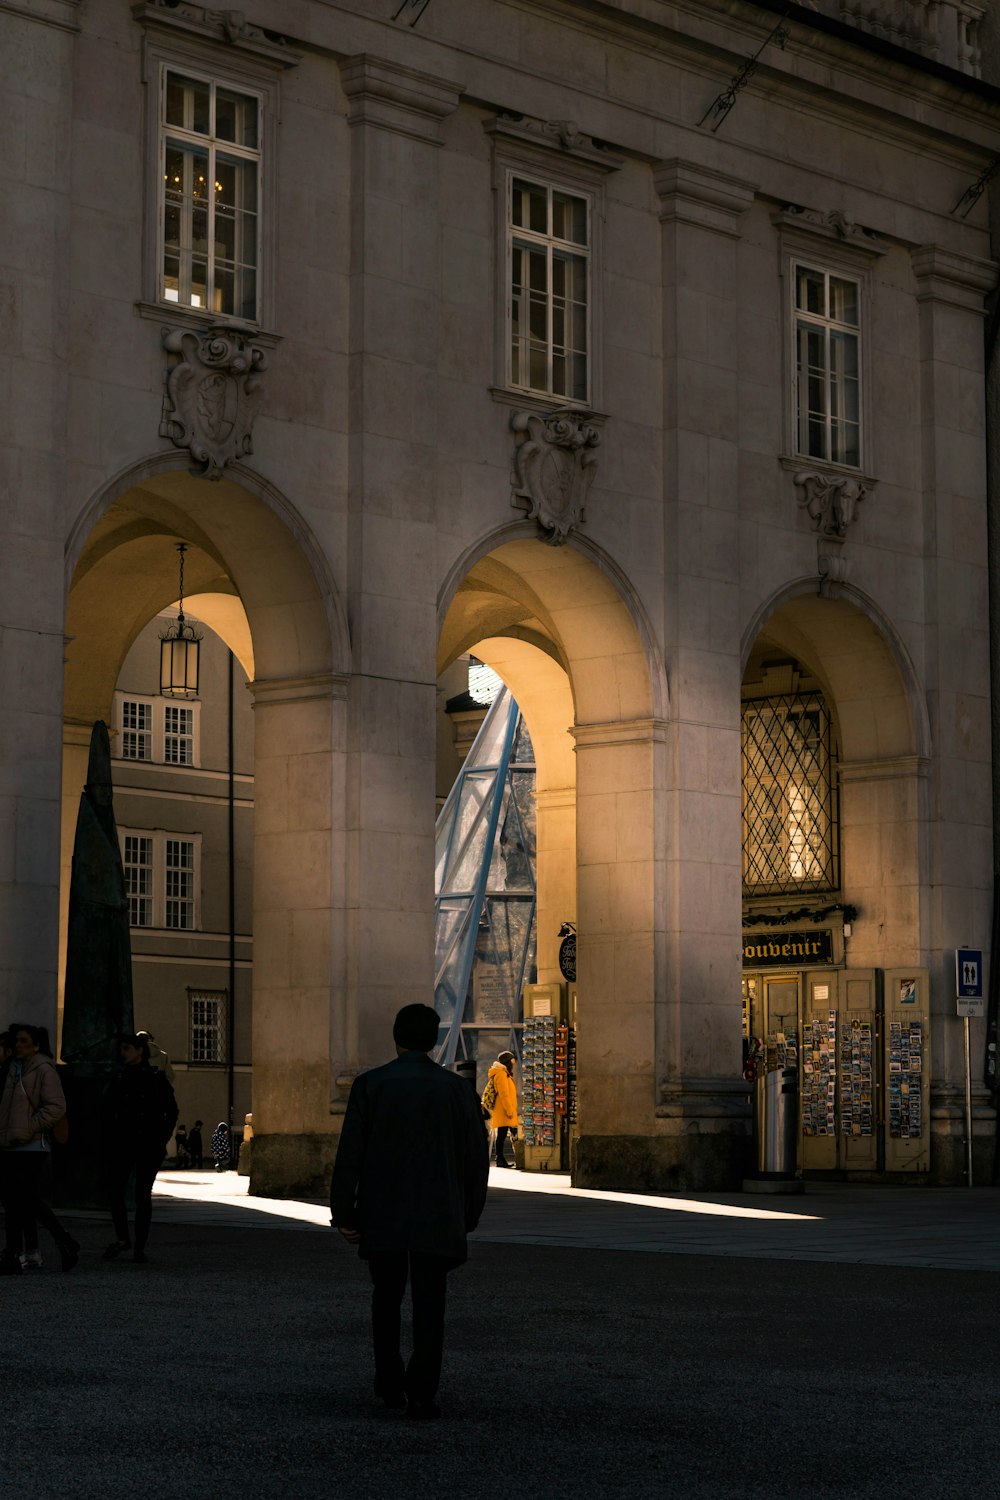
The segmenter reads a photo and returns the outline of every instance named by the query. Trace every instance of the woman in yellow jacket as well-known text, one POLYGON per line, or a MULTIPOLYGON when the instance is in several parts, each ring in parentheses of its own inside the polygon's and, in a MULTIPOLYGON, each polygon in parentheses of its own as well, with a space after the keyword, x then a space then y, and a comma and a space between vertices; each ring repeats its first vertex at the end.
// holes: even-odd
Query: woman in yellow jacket
POLYGON ((489 1078, 493 1080, 496 1091, 496 1099, 491 1110, 490 1125, 496 1132, 494 1158, 496 1166, 502 1168, 513 1167, 517 1164, 505 1161, 504 1148, 507 1135, 516 1136, 518 1127, 517 1096, 513 1074, 514 1054, 509 1051, 502 1051, 489 1070, 489 1078))

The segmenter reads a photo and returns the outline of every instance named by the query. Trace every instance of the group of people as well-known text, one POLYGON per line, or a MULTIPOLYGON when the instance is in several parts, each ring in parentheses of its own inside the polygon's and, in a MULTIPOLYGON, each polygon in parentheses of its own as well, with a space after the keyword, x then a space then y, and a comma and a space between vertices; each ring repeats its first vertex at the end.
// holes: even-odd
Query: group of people
MULTIPOLYGON (((513 1052, 502 1052, 489 1070, 488 1110, 463 1078, 432 1061, 441 1018, 432 1008, 414 1003, 400 1010, 393 1026, 396 1060, 358 1075, 350 1090, 331 1183, 331 1225, 367 1261, 373 1286, 372 1311, 376 1398, 421 1420, 441 1415, 436 1400, 441 1368, 447 1276, 467 1258, 467 1236, 476 1228, 486 1200, 490 1164, 486 1122, 496 1131, 494 1163, 506 1168, 504 1146, 519 1128, 513 1052), (402 1299, 409 1279, 413 1308, 413 1348, 405 1364, 400 1349, 402 1299)), ((66 1121, 66 1102, 44 1028, 17 1024, 0 1038, 0 1192, 5 1228, 0 1274, 19 1274, 40 1262, 37 1237, 39 1223, 51 1234, 66 1272, 76 1265, 81 1247, 61 1224, 47 1202, 51 1135, 66 1121)), ((152 1214, 151 1190, 179 1117, 167 1072, 151 1066, 148 1036, 141 1033, 122 1036, 119 1048, 121 1065, 104 1091, 101 1114, 102 1154, 115 1237, 102 1254, 108 1261, 130 1252, 134 1262, 143 1263, 152 1214), (135 1214, 131 1236, 125 1197, 130 1175, 135 1182, 135 1214)), ((177 1131, 190 1158, 201 1162, 200 1120, 191 1132, 177 1131)), ((216 1163, 229 1158, 229 1128, 221 1123, 211 1142, 220 1149, 216 1163)))
MULTIPOLYGON (((79 1259, 80 1245, 60 1222, 48 1202, 51 1177, 51 1142, 67 1139, 69 1130, 66 1101, 45 1027, 16 1023, 0 1036, 0 1204, 4 1213, 4 1244, 0 1256, 0 1275, 15 1275, 42 1267, 38 1239, 39 1224, 53 1237, 63 1271, 71 1271, 79 1259)), ((152 1187, 167 1151, 178 1117, 178 1107, 166 1068, 152 1066, 149 1033, 141 1032, 119 1038, 119 1068, 111 1077, 101 1099, 99 1145, 102 1171, 115 1237, 102 1253, 108 1261, 129 1253, 135 1263, 144 1264, 152 1214, 152 1187), (135 1210, 131 1233, 127 1205, 129 1180, 133 1182, 135 1210)), ((222 1121, 212 1136, 213 1155, 219 1171, 229 1166, 229 1127, 222 1121)), ((203 1160, 200 1119, 185 1137, 191 1165, 201 1167, 203 1160)))

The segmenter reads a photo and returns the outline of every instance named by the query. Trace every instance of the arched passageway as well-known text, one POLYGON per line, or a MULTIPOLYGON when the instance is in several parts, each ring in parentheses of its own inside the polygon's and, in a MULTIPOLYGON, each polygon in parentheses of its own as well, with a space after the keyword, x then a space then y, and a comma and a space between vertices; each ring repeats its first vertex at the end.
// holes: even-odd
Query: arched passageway
POLYGON ((498 672, 522 708, 535 749, 537 780, 538 981, 557 982, 559 930, 565 920, 578 927, 579 1133, 574 1168, 578 1182, 602 1180, 634 1152, 636 1138, 655 1135, 664 947, 664 847, 658 832, 664 761, 664 683, 639 606, 603 560, 571 545, 556 549, 523 534, 497 543, 457 569, 442 604, 438 670, 442 673, 461 652, 471 652, 498 672))
POLYGON ((211 484, 162 461, 152 461, 99 495, 77 525, 68 557, 63 798, 63 935, 73 833, 93 720, 113 722, 112 699, 122 662, 143 626, 177 599, 177 541, 187 543, 185 592, 192 609, 226 641, 249 675, 254 714, 255 807, 253 928, 254 946, 254 1100, 257 1164, 289 1185, 309 1175, 301 1157, 319 1153, 330 1132, 331 1038, 345 1034, 344 952, 344 720, 349 654, 344 616, 321 553, 288 503, 252 474, 211 484))

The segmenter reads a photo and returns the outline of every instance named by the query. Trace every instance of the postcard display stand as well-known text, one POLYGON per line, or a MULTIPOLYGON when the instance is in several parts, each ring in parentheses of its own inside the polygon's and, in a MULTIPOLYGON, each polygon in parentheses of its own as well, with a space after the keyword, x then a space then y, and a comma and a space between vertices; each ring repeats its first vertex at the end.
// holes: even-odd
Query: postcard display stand
POLYGON ((525 986, 521 1070, 521 1115, 524 1138, 526 1170, 558 1172, 564 1165, 564 1151, 571 1108, 575 1114, 575 1028, 571 1028, 565 1018, 565 996, 561 984, 525 986))
POLYGON ((929 1171, 929 1145, 927 1125, 929 1076, 928 976, 926 970, 895 971, 852 970, 806 974, 801 1045, 801 1166, 804 1170, 843 1170, 867 1174, 878 1171, 880 1145, 884 1145, 884 1171, 929 1171))
POLYGON ((925 1172, 930 1169, 929 1116, 930 1061, 929 990, 927 970, 886 970, 884 977, 884 1003, 885 1167, 888 1172, 908 1171, 925 1172))

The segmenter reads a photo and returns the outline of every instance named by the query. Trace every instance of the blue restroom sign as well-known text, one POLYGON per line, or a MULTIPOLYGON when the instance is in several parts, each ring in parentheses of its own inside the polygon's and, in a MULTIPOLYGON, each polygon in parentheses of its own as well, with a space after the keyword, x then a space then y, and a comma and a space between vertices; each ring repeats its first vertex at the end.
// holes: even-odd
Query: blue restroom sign
POLYGON ((959 1016, 978 1017, 984 1015, 983 996, 983 950, 957 949, 955 953, 956 973, 956 992, 959 1016))

